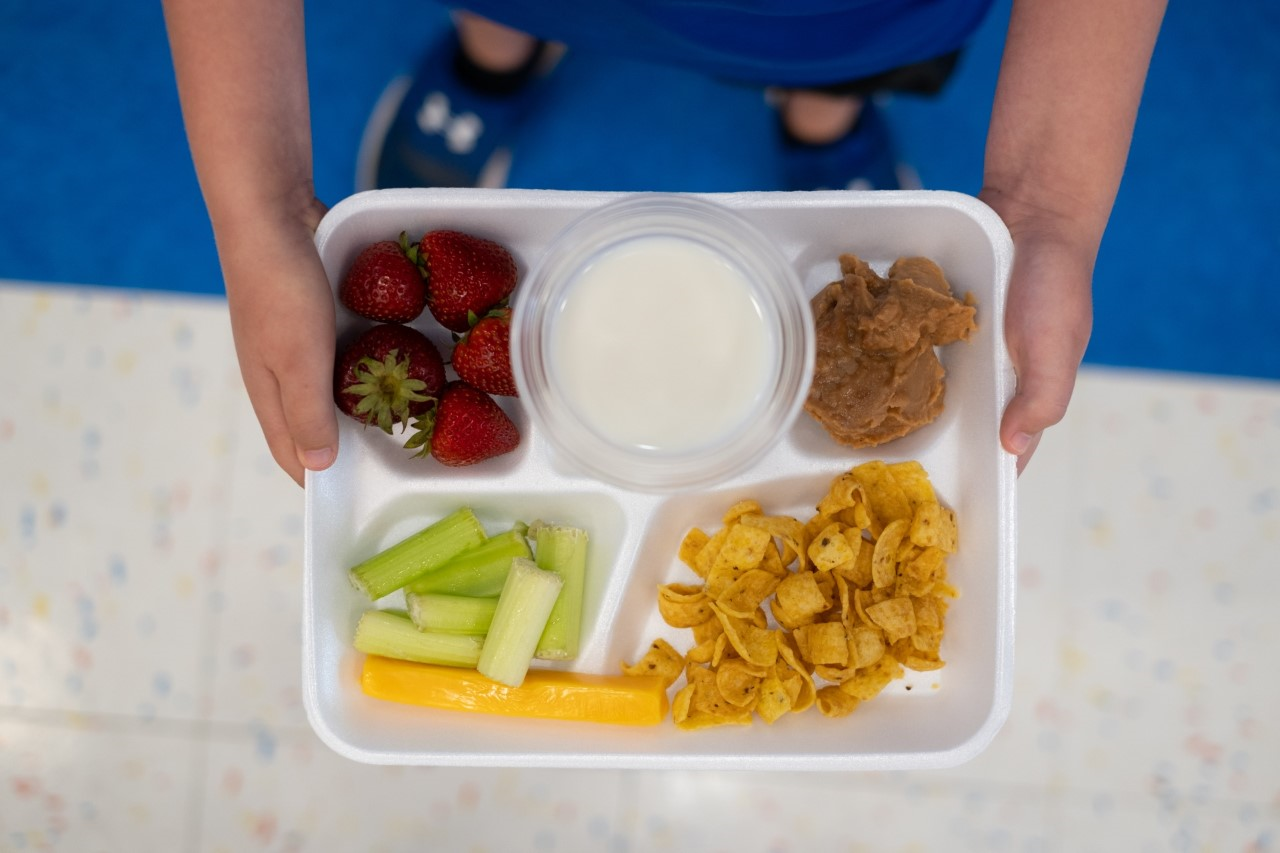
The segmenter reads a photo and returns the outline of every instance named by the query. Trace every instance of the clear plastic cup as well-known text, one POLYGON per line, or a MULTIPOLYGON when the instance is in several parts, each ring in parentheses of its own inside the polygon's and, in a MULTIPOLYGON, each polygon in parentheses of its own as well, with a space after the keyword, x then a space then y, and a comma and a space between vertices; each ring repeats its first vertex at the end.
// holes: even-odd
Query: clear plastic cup
POLYGON ((695 196, 642 193, 605 204, 573 221, 549 246, 517 293, 512 326, 512 359, 518 391, 536 429, 565 461, 597 479, 637 491, 670 492, 704 487, 729 478, 757 463, 791 426, 808 394, 815 359, 812 315, 797 274, 768 236, 726 207, 695 196))

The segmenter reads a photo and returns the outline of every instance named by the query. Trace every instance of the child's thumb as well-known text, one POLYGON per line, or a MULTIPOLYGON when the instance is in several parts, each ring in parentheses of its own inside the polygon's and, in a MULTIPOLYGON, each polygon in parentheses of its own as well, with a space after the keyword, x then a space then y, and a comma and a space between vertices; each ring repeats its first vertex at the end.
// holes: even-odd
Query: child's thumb
POLYGON ((331 465, 336 458, 338 446, 338 433, 335 410, 327 385, 318 388, 297 383, 282 386, 282 403, 289 432, 294 444, 296 454, 304 468, 314 471, 323 470, 331 465))
POLYGON ((1019 377, 1017 391, 1005 410, 1000 427, 1000 441, 1005 450, 1018 458, 1018 472, 1022 471, 1034 452, 1044 430, 1060 422, 1065 415, 1073 391, 1076 372, 1072 367, 1064 370, 1030 371, 1028 375, 1019 377))

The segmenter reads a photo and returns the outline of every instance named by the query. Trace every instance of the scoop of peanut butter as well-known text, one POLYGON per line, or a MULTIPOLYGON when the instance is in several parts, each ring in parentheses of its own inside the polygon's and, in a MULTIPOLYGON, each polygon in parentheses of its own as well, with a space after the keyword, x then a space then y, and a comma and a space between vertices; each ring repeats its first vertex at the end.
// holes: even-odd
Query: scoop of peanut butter
POLYGON ((840 256, 842 280, 831 283, 811 300, 816 326, 816 366, 806 409, 839 443, 854 447, 871 447, 903 436, 935 420, 944 408, 945 372, 934 348, 967 339, 976 328, 971 295, 958 301, 939 266, 925 257, 900 258, 883 278, 858 257, 848 254, 840 256))

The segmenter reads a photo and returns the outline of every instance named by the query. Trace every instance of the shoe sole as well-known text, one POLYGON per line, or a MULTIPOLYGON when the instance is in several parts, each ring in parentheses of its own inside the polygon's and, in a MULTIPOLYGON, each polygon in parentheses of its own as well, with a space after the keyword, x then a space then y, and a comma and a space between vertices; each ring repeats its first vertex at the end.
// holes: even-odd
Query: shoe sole
POLYGON ((390 81, 376 101, 362 134, 356 161, 355 184, 357 192, 377 189, 378 157, 385 143, 386 137, 412 82, 410 75, 403 75, 390 81))

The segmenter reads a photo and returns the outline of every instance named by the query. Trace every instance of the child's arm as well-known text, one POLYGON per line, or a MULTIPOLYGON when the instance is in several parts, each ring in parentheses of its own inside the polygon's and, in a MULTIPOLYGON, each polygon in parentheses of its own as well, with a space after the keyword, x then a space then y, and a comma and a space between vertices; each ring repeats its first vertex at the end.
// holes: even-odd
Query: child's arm
POLYGON ((1006 221, 1015 239, 1015 258, 1006 316, 1007 343, 1018 375, 1018 391, 1006 410, 1001 427, 1001 442, 1025 466, 1044 429, 1063 418, 1090 334, 1092 321, 1091 284, 1095 258, 1122 176, 1146 73, 1166 4, 1162 0, 1015 0, 995 99, 987 145, 983 197, 1006 221))
POLYGON ((325 208, 314 198, 302 5, 298 0, 164 0, 164 9, 190 147, 218 245, 243 380, 275 460, 300 483, 304 467, 324 469, 337 453, 337 427, 331 393, 334 345, 333 300, 311 238, 325 208))

